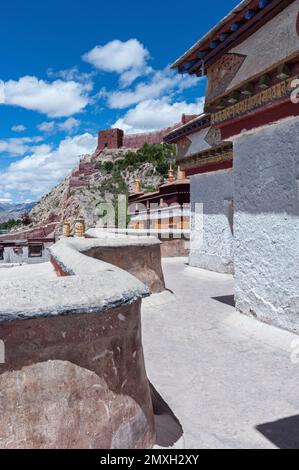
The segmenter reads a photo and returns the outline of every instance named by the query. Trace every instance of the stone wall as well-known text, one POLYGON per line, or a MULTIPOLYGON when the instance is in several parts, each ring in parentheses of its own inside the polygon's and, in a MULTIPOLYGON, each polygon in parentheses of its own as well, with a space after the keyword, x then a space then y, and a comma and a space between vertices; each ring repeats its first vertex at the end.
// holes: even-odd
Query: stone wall
MULTIPOLYGON (((54 242, 45 243, 39 244, 43 245, 42 256, 38 257, 29 257, 29 249, 28 245, 21 247, 21 251, 16 249, 12 246, 4 246, 4 253, 3 260, 0 260, 0 264, 6 263, 10 263, 14 264, 23 263, 32 264, 43 263, 49 261, 50 255, 48 249, 54 242)), ((1 244, 0 247, 1 249, 1 244)))
POLYGON ((187 115, 183 114, 181 118, 181 122, 175 124, 166 128, 150 132, 139 133, 133 134, 124 134, 123 130, 119 129, 111 129, 103 130, 99 131, 98 138, 98 150, 111 149, 117 149, 121 148, 132 149, 138 149, 142 147, 145 143, 152 144, 158 144, 162 143, 165 136, 175 129, 183 124, 185 124, 194 119, 197 115, 187 115))
POLYGON ((123 145, 123 140, 124 134, 123 130, 119 129, 109 129, 107 130, 103 130, 99 131, 98 136, 98 150, 104 150, 105 148, 112 149, 117 149, 122 147, 123 145))
MULTIPOLYGON (((126 229, 106 229, 107 232, 114 233, 119 237, 128 235, 130 239, 138 237, 140 240, 141 245, 146 240, 150 243, 160 246, 160 254, 158 249, 154 254, 155 264, 151 260, 150 264, 154 269, 156 273, 154 278, 158 280, 159 291, 165 289, 165 283, 160 258, 169 257, 188 257, 190 246, 190 229, 157 229, 153 228, 148 230, 143 228, 128 228, 126 229)), ((147 269, 146 264, 142 261, 143 264, 133 272, 132 267, 129 263, 128 270, 147 285, 149 285, 149 277, 146 273, 147 269)), ((100 229, 91 229, 86 233, 90 236, 96 236, 100 229)), ((141 261, 144 256, 141 252, 141 261)))
POLYGON ((51 248, 51 255, 61 270, 70 275, 63 277, 0 281, 0 339, 5 345, 5 363, 0 365, 0 449, 28 448, 43 449, 71 448, 108 449, 128 449, 151 448, 155 442, 154 419, 149 385, 145 370, 141 337, 141 324, 140 315, 141 299, 149 294, 148 288, 133 276, 117 267, 81 254, 89 240, 62 240, 51 248))
POLYGON ((0 324, 0 336, 5 343, 6 364, 0 365, 0 448, 73 449, 83 448, 94 449, 120 449, 151 448, 154 443, 154 427, 150 393, 145 371, 141 337, 140 314, 140 300, 127 306, 109 310, 104 314, 99 311, 95 313, 33 319, 26 321, 13 321, 0 324))
POLYGON ((43 226, 26 229, 18 231, 14 231, 4 234, 0 235, 0 242, 21 240, 40 239, 49 237, 50 239, 53 234, 59 222, 56 221, 48 224, 46 222, 43 226))
POLYGON ((190 240, 182 236, 181 238, 161 238, 161 254, 162 258, 175 257, 189 257, 190 240))
POLYGON ((233 273, 233 267, 233 174, 231 170, 228 171, 220 171, 207 174, 197 175, 191 177, 191 195, 192 217, 192 231, 190 243, 190 265, 222 273, 233 273))
POLYGON ((124 148, 141 148, 145 143, 152 144, 158 144, 162 143, 165 136, 170 132, 180 125, 180 123, 168 128, 157 131, 146 133, 134 134, 130 134, 124 135, 123 144, 124 148))
POLYGON ((266 322, 299 333, 299 201, 298 196, 299 184, 299 119, 289 119, 251 132, 236 138, 234 142, 235 215, 235 263, 236 305, 238 310, 266 322))
POLYGON ((149 287, 152 293, 157 293, 162 292, 165 288, 165 283, 161 263, 161 246, 159 240, 153 237, 139 237, 109 234, 103 235, 103 231, 96 229, 92 229, 87 232, 89 237, 99 237, 96 242, 89 241, 89 246, 84 252, 87 256, 107 262, 127 271, 149 287), (102 239, 102 243, 98 240, 102 239))

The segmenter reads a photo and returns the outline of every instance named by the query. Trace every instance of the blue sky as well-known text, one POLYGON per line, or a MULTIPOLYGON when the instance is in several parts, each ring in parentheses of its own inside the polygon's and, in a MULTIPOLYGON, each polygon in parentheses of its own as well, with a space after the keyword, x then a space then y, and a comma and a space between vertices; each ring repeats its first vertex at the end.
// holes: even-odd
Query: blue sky
POLYGON ((66 176, 77 163, 79 155, 92 152, 96 145, 97 130, 116 126, 121 127, 127 132, 139 132, 152 130, 167 126, 179 120, 182 113, 196 113, 201 111, 206 81, 186 76, 182 77, 170 70, 169 65, 173 62, 237 4, 237 0, 192 1, 187 2, 154 0, 150 2, 124 1, 105 2, 93 0, 44 0, 10 1, 4 0, 1 6, 0 29, 0 55, 1 59, 0 82, 0 201, 11 200, 15 202, 38 199, 66 176))

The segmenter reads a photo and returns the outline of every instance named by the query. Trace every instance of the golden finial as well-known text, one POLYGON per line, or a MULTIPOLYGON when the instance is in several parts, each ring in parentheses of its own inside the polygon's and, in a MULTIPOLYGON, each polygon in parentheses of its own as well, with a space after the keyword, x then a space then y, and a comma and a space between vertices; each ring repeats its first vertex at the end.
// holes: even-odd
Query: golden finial
POLYGON ((167 180, 170 184, 171 183, 175 181, 174 171, 172 167, 172 164, 171 164, 169 169, 168 172, 168 176, 167 180))

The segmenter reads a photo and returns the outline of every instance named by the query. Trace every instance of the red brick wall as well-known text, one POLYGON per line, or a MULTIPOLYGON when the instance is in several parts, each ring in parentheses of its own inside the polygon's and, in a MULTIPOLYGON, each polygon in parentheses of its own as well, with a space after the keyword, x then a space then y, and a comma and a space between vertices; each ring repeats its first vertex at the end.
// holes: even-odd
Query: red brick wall
POLYGON ((123 139, 124 133, 122 130, 118 129, 111 129, 107 130, 103 130, 99 131, 98 138, 98 150, 102 150, 106 148, 110 149, 121 148, 123 145, 123 139))
POLYGON ((152 144, 157 144, 162 143, 165 136, 170 132, 182 124, 178 123, 171 127, 167 128, 157 131, 148 133, 132 134, 128 134, 124 136, 123 143, 124 148, 141 148, 145 143, 152 144))
POLYGON ((39 239, 46 238, 54 232, 56 227, 58 224, 58 222, 54 222, 49 224, 45 224, 44 226, 18 232, 11 232, 7 234, 3 235, 0 236, 0 241, 11 241, 22 240, 39 239))
POLYGON ((177 123, 173 126, 156 131, 152 132, 135 134, 127 134, 125 135, 123 131, 119 129, 111 129, 107 130, 99 131, 98 142, 98 150, 102 150, 106 148, 111 149, 115 149, 123 147, 126 148, 141 148, 145 143, 152 144, 157 144, 162 143, 165 136, 170 132, 185 123, 195 118, 196 116, 183 115, 181 122, 177 123))

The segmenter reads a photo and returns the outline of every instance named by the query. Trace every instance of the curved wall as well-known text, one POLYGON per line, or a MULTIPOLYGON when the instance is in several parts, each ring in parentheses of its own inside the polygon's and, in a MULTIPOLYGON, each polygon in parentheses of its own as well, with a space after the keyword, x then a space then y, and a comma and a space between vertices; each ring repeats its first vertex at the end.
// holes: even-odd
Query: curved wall
POLYGON ((156 237, 144 237, 120 235, 105 233, 105 239, 103 236, 103 231, 96 229, 91 229, 87 232, 89 236, 100 237, 97 242, 90 240, 90 247, 84 251, 85 255, 110 263, 128 272, 147 285, 152 293, 158 293, 165 290, 165 284, 161 261, 161 243, 156 237), (98 243, 102 238, 102 244, 98 243))
POLYGON ((87 240, 63 240, 52 247, 50 251, 55 263, 68 276, 64 277, 6 281, 0 282, 0 339, 5 343, 5 363, 0 365, 0 449, 26 448, 45 449, 67 448, 124 449, 152 448, 155 442, 155 429, 150 391, 145 369, 141 337, 141 319, 140 315, 141 299, 149 294, 148 288, 133 276, 117 267, 89 257, 82 253, 91 243, 87 240))

